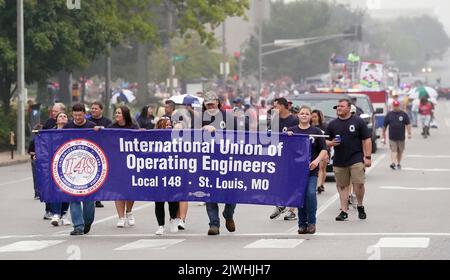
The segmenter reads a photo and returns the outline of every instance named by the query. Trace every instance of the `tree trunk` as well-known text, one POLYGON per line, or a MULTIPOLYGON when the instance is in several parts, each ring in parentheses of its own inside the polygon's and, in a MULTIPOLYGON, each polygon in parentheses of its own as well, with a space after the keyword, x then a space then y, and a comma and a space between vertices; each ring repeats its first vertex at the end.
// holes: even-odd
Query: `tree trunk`
POLYGON ((72 98, 71 94, 72 90, 71 73, 64 71, 60 71, 58 74, 59 85, 60 87, 59 92, 59 96, 58 101, 63 103, 67 106, 65 107, 70 107, 72 104, 72 98))

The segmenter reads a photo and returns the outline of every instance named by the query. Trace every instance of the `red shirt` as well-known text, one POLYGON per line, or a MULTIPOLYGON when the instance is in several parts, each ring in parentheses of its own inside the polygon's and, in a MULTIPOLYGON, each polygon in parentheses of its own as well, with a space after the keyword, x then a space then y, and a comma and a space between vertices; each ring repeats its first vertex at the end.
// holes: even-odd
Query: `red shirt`
POLYGON ((422 115, 431 115, 432 110, 433 108, 431 104, 429 103, 422 104, 422 102, 419 106, 419 114, 422 115))

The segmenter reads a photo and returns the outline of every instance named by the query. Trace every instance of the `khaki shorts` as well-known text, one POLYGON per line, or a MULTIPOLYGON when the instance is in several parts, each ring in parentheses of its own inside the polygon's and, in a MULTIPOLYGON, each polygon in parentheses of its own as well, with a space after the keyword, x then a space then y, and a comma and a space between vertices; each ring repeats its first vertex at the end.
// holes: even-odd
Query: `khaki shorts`
POLYGON ((396 141, 390 140, 390 149, 392 152, 403 153, 403 152, 405 148, 405 141, 396 141))
POLYGON ((336 183, 338 187, 345 187, 350 185, 350 181, 354 184, 364 184, 365 182, 365 167, 363 163, 357 163, 347 167, 335 167, 334 165, 333 170, 335 175, 336 183))

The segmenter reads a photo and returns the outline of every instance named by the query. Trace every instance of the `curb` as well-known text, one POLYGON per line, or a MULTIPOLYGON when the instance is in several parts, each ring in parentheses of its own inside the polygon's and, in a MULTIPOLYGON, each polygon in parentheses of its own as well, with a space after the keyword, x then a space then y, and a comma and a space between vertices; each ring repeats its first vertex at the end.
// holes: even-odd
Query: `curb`
POLYGON ((16 165, 25 163, 30 162, 31 159, 23 159, 19 160, 14 160, 2 162, 0 162, 0 167, 3 167, 16 165))

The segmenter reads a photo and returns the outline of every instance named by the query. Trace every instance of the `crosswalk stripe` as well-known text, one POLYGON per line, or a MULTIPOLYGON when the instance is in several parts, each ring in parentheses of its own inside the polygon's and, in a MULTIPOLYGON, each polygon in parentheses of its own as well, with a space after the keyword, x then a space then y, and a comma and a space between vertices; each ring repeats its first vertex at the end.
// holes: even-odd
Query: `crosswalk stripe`
POLYGON ((381 248, 427 248, 429 245, 430 238, 413 238, 409 237, 407 238, 401 237, 403 238, 380 238, 377 244, 373 245, 376 247, 381 248))
POLYGON ((291 249, 296 247, 306 240, 304 239, 260 239, 256 241, 249 244, 244 247, 246 249, 291 249))
POLYGON ((185 239, 160 239, 162 240, 154 239, 142 239, 137 241, 126 244, 120 247, 114 249, 114 250, 121 251, 129 250, 148 249, 154 249, 163 250, 168 248, 179 243, 183 242, 185 239))
POLYGON ((7 252, 25 252, 36 251, 44 249, 51 246, 57 245, 61 243, 65 242, 65 240, 42 240, 38 241, 21 241, 17 242, 1 247, 0 248, 0 252, 4 253, 7 252))

